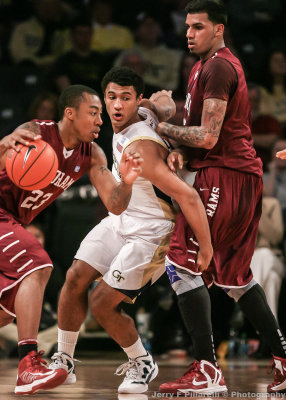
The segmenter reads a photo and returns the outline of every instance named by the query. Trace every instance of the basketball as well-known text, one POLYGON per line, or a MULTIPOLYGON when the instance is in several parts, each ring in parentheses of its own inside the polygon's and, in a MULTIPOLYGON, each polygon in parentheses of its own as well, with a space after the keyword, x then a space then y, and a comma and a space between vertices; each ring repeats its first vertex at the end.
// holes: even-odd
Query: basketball
POLYGON ((21 150, 18 152, 13 149, 9 150, 6 159, 6 170, 9 177, 13 182, 16 185, 22 189, 31 191, 44 188, 50 184, 55 177, 58 167, 58 158, 53 148, 46 142, 42 140, 31 141, 27 146, 20 144, 17 147, 21 150))

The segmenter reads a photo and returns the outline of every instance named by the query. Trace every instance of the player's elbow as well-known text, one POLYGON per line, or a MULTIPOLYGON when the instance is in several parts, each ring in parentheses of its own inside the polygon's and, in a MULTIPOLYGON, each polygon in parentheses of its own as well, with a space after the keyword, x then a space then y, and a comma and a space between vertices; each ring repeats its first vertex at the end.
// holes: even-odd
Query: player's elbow
POLYGON ((218 140, 218 138, 213 136, 213 135, 209 133, 205 135, 204 141, 202 145, 202 147, 208 150, 212 149, 216 144, 218 140))
POLYGON ((200 199, 198 193, 193 187, 186 184, 184 190, 174 198, 182 210, 187 204, 188 207, 192 207, 196 205, 200 199))

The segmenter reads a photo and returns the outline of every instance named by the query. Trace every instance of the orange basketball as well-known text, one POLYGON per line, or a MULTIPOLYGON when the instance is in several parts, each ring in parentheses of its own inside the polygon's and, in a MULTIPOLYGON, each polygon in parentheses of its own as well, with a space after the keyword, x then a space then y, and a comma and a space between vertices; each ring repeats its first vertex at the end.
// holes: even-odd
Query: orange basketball
POLYGON ((46 142, 42 140, 31 141, 28 146, 20 144, 17 147, 21 150, 18 152, 12 149, 8 152, 6 159, 6 170, 9 177, 13 182, 16 185, 22 189, 31 191, 44 188, 50 184, 55 177, 58 167, 58 158, 53 148, 46 142))

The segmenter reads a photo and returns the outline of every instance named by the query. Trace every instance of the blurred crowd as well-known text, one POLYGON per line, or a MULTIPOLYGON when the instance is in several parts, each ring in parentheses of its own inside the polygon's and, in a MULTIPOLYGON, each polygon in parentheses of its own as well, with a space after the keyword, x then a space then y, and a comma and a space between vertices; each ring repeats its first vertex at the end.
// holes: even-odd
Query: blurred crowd
MULTIPOLYGON (((58 120, 57 99, 60 92, 70 84, 85 84, 97 90, 101 97, 101 78, 114 65, 128 66, 144 77, 146 85, 145 97, 150 96, 155 91, 162 89, 172 90, 178 111, 172 122, 178 125, 182 124, 186 88, 190 71, 197 58, 187 52, 185 33, 185 7, 189 0, 148 0, 135 2, 131 0, 0 0, 0 137, 4 136, 25 121, 35 118, 46 120, 58 120)), ((255 278, 263 287, 273 312, 278 318, 283 329, 286 323, 279 309, 286 303, 285 267, 286 179, 286 161, 275 158, 276 151, 286 148, 286 2, 282 0, 225 0, 229 15, 229 23, 225 34, 226 44, 242 62, 246 74, 252 117, 252 128, 254 145, 263 162, 265 186, 262 217, 252 267, 255 278)), ((70 195, 66 195, 44 213, 40 222, 47 234, 45 246, 63 270, 56 278, 53 282, 62 283, 64 274, 70 264, 74 251, 87 231, 107 214, 99 200, 85 184, 84 177, 80 184, 82 189, 70 188, 70 195), (65 226, 68 232, 74 220, 70 218, 83 200, 87 205, 86 220, 77 221, 77 232, 73 239, 63 231, 65 226), (68 200, 71 205, 69 215, 68 200), (96 203, 97 211, 93 211, 96 203)), ((166 340, 165 347, 186 346, 182 324, 168 284, 163 277, 162 284, 153 289, 157 305, 154 310, 154 302, 139 304, 135 311, 142 308, 153 313, 153 345, 156 346, 156 330, 174 315, 172 324, 166 322, 166 340), (172 332, 167 330, 167 325, 172 326, 172 332)), ((214 327, 218 326, 216 344, 228 336, 229 326, 220 322, 220 307, 225 305, 227 300, 214 293, 213 315, 219 323, 214 322, 214 327)), ((112 128, 104 114, 104 122, 98 142, 106 153, 110 167, 112 162, 111 149, 112 128)), ((238 321, 238 312, 229 307, 230 321, 238 321)), ((157 352, 163 351, 161 338, 157 344, 157 352)), ((57 303, 47 298, 55 310, 57 303)), ((245 322, 241 322, 240 329, 245 329, 245 322)))

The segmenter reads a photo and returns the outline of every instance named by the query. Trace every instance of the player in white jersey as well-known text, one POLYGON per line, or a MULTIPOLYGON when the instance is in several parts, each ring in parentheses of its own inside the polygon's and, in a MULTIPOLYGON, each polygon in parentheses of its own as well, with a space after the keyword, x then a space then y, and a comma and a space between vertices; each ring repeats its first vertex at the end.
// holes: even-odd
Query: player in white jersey
POLYGON ((148 100, 141 101, 144 85, 142 78, 129 68, 114 68, 105 75, 102 84, 106 106, 114 130, 113 145, 113 175, 120 182, 120 175, 118 168, 122 155, 127 151, 139 151, 143 158, 141 175, 133 184, 132 195, 127 209, 120 216, 111 214, 97 225, 84 239, 67 274, 67 278, 60 296, 58 313, 59 333, 58 353, 53 356, 54 361, 49 368, 65 368, 70 371, 66 383, 73 383, 76 379, 73 369, 73 356, 79 329, 86 315, 88 302, 87 295, 88 287, 93 280, 103 277, 90 296, 90 308, 94 317, 127 354, 129 361, 118 368, 116 374, 127 374, 118 389, 118 393, 142 393, 148 389, 148 382, 154 379, 158 372, 158 368, 151 355, 145 350, 132 319, 120 310, 120 303, 124 301, 134 301, 141 291, 156 281, 165 272, 164 260, 174 219, 174 214, 170 197, 174 198, 184 213, 188 222, 195 231, 200 248, 198 252, 198 264, 207 267, 213 255, 207 218, 203 205, 196 191, 171 172, 165 162, 168 154, 168 146, 151 127, 156 125, 156 117, 146 106, 154 111, 161 121, 166 120, 174 114, 175 106, 169 92, 163 91, 154 95, 148 100), (141 103, 146 108, 138 108, 141 103))

